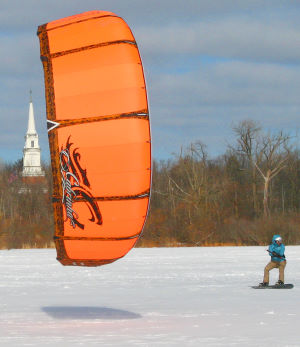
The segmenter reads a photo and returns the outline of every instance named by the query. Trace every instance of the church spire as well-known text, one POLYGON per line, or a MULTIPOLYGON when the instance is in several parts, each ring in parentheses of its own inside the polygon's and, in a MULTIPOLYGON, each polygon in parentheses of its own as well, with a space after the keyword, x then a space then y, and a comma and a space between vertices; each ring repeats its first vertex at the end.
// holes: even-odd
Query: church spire
POLYGON ((25 143, 23 151, 23 169, 22 176, 44 176, 45 174, 41 167, 41 151, 39 146, 38 135, 36 130, 35 123, 33 106, 32 97, 32 93, 30 89, 29 113, 28 118, 28 127, 27 132, 25 136, 25 143))
POLYGON ((30 89, 30 97, 29 108, 29 112, 28 125, 27 134, 37 134, 35 126, 34 112, 32 98, 32 92, 30 89))

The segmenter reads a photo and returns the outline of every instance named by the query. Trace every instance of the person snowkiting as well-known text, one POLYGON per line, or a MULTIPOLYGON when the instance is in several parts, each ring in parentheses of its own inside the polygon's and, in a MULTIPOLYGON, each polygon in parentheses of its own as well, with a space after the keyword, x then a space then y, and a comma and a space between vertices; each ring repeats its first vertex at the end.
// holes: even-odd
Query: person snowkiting
POLYGON ((263 282, 258 285, 263 286, 268 286, 269 284, 269 271, 275 268, 279 268, 279 279, 275 285, 282 286, 284 285, 284 272, 286 265, 286 259, 284 254, 285 250, 285 246, 282 242, 282 239, 280 235, 274 235, 272 239, 272 243, 269 246, 268 251, 271 257, 271 261, 267 264, 264 270, 264 275, 263 282))

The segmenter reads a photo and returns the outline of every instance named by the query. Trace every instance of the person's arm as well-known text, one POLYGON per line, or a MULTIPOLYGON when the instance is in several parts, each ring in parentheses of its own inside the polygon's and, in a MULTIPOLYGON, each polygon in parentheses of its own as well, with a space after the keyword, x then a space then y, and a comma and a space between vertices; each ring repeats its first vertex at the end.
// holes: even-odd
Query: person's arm
POLYGON ((278 253, 279 253, 280 256, 284 256, 285 248, 286 247, 282 244, 278 253))

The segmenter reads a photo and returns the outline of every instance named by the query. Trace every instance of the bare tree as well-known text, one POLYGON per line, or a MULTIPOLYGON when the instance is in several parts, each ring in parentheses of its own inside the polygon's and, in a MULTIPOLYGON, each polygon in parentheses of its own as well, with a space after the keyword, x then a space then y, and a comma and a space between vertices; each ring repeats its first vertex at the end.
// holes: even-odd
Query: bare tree
POLYGON ((286 163, 290 157, 291 153, 291 149, 289 144, 290 136, 281 131, 277 134, 273 135, 266 135, 262 137, 261 142, 261 147, 256 154, 256 158, 255 165, 258 171, 262 177, 264 182, 264 193, 263 197, 264 217, 270 217, 269 200, 270 195, 269 190, 271 180, 278 175, 278 173, 286 167, 286 163))
POLYGON ((238 137, 237 141, 238 143, 238 151, 247 158, 249 164, 249 168, 251 173, 252 187, 252 195, 254 215, 258 215, 257 190, 257 184, 256 169, 255 162, 257 162, 256 154, 259 150, 259 134, 261 130, 259 123, 252 120, 242 120, 237 126, 233 126, 234 131, 238 137))

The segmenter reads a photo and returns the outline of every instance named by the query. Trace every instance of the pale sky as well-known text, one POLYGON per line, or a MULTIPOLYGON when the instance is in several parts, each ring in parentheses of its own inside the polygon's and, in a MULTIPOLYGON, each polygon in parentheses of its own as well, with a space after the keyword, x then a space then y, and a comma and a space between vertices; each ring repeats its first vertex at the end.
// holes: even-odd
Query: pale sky
POLYGON ((49 161, 49 155, 46 124, 43 72, 39 56, 39 42, 36 33, 38 25, 60 18, 92 10, 102 10, 114 12, 125 20, 132 29, 140 50, 146 78, 151 120, 153 156, 157 159, 167 159, 192 142, 199 140, 206 144, 211 157, 224 153, 227 145, 233 141, 232 125, 244 119, 258 120, 264 128, 271 131, 282 130, 295 134, 299 126, 300 107, 300 0, 150 0, 4 0, 0 0, 0 158, 6 161, 14 161, 21 158, 27 126, 29 101, 29 90, 32 89, 36 123, 42 150, 42 160, 49 161))

